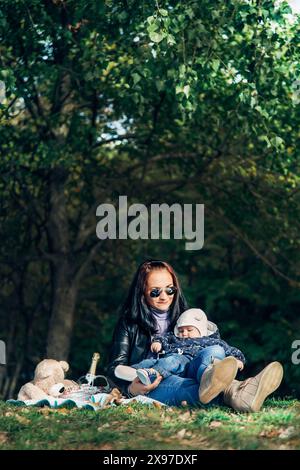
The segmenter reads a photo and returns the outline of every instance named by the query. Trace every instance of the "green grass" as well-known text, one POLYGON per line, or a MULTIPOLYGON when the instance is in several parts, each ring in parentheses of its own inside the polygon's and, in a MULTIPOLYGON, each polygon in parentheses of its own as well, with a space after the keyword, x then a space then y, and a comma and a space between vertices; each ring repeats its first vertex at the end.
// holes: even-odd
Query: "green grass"
POLYGON ((133 449, 160 450, 175 449, 181 450, 212 449, 300 449, 300 402, 295 400, 278 400, 272 399, 266 401, 264 408, 259 413, 247 414, 237 413, 225 407, 215 407, 207 409, 191 408, 162 408, 134 403, 127 407, 123 406, 107 408, 96 412, 87 410, 67 409, 31 408, 10 406, 0 401, 0 449, 93 449, 120 450, 133 449))

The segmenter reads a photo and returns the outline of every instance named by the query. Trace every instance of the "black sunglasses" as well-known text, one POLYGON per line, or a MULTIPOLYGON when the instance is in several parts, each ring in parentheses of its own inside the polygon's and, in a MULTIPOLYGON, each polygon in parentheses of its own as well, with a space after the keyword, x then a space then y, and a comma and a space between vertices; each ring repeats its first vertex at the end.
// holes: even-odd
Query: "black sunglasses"
POLYGON ((178 289, 174 286, 170 287, 168 287, 164 289, 162 287, 161 289, 157 288, 152 289, 150 293, 150 297, 154 298, 159 297, 162 291, 164 290, 165 293, 169 296, 171 296, 175 294, 177 290, 178 289))

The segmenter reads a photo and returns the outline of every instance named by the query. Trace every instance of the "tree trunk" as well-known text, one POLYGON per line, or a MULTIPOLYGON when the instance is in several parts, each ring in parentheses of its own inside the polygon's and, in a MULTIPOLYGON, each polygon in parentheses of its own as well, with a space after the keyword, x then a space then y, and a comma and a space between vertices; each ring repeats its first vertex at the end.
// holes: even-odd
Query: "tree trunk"
POLYGON ((23 365, 24 361, 24 355, 20 355, 22 356, 18 358, 13 375, 10 381, 8 390, 5 391, 5 395, 4 398, 9 399, 14 398, 14 396, 18 381, 23 365))
MULTIPOLYGON (((0 396, 5 397, 8 389, 8 385, 10 380, 9 376, 9 372, 8 365, 14 361, 15 346, 20 338, 19 338, 17 330, 17 325, 21 322, 20 316, 20 312, 22 308, 20 301, 19 290, 19 286, 20 280, 19 276, 20 272, 19 273, 16 269, 13 276, 14 280, 14 284, 18 295, 14 296, 11 312, 9 319, 8 326, 8 331, 6 343, 6 365, 0 368, 0 396)), ((21 336, 23 332, 21 328, 21 336)))
MULTIPOLYGON (((61 168, 57 168, 51 171, 49 179, 49 220, 47 226, 47 231, 51 265, 51 273, 52 293, 51 312, 48 332, 46 353, 48 358, 52 358, 62 360, 67 360, 69 352, 74 323, 75 311, 79 288, 80 281, 88 269, 94 257, 100 246, 99 241, 93 246, 89 248, 86 258, 80 265, 73 254, 72 248, 70 245, 70 236, 65 194, 65 183, 67 179, 67 174, 65 170, 61 168)), ((83 226, 82 232, 77 235, 82 244, 89 236, 91 230, 83 226)))
POLYGON ((47 341, 47 357, 49 358, 61 360, 67 360, 68 358, 74 322, 74 316, 77 297, 77 287, 68 285, 67 276, 67 267, 63 265, 54 275, 55 275, 53 302, 47 341))
POLYGON ((51 258, 52 292, 52 299, 51 312, 47 342, 47 357, 62 360, 67 360, 69 352, 74 321, 74 317, 78 287, 73 278, 74 272, 70 246, 70 238, 68 218, 65 196, 65 183, 67 179, 67 172, 62 168, 57 168, 51 171, 49 182, 49 203, 50 209, 47 229, 51 258))

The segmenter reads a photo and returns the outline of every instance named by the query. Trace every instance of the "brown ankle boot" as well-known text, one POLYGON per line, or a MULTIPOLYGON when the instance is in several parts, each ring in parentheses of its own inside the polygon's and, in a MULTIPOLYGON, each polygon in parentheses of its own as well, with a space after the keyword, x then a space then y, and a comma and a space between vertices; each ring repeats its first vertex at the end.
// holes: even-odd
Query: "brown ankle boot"
POLYGON ((279 386, 283 377, 283 366, 278 362, 272 362, 267 366, 258 374, 254 377, 249 378, 242 382, 234 380, 224 392, 224 403, 230 406, 236 411, 251 412, 255 412, 259 411, 266 397, 276 390, 279 386))
POLYGON ((231 384, 237 373, 238 367, 237 361, 234 357, 230 356, 222 360, 215 359, 213 364, 209 365, 204 372, 201 379, 199 389, 199 399, 201 403, 206 404, 210 402, 214 398, 222 392, 231 384))

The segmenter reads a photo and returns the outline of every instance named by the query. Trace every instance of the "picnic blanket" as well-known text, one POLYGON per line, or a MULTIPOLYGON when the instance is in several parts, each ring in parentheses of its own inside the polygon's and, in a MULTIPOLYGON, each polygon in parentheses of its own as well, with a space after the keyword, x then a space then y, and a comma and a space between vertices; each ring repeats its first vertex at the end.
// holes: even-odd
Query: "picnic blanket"
MULTIPOLYGON (((11 405, 22 406, 28 406, 43 407, 47 406, 53 408, 79 408, 88 409, 96 411, 102 409, 105 405, 107 398, 109 394, 105 393, 99 393, 91 396, 88 400, 84 400, 67 398, 54 398, 49 396, 47 399, 37 400, 24 400, 26 401, 10 399, 5 402, 11 405)), ((134 402, 150 405, 155 404, 158 406, 166 406, 166 405, 158 401, 142 395, 137 396, 132 398, 126 399, 124 398, 120 400, 122 406, 134 402)), ((108 405, 111 406, 117 406, 114 402, 108 405)))

